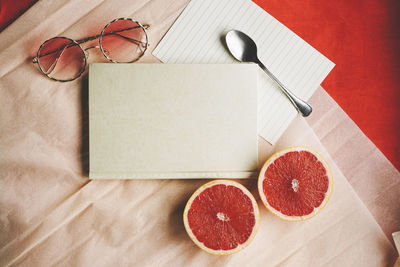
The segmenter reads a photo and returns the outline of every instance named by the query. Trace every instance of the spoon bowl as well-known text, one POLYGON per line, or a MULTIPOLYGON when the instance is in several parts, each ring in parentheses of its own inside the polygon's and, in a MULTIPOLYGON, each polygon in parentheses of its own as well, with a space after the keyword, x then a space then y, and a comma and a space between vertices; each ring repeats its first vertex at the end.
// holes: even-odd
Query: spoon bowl
POLYGON ((238 61, 247 62, 254 62, 258 60, 257 55, 257 47, 254 41, 242 32, 234 30, 227 33, 226 38, 226 43, 230 52, 238 61))

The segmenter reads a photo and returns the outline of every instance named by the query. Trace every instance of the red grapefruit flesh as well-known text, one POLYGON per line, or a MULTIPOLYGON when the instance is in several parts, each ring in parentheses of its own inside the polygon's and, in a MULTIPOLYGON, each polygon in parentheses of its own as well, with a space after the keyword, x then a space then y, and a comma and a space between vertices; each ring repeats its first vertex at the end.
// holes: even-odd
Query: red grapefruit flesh
POLYGON ((225 255, 234 253, 249 245, 256 233, 259 223, 259 212, 257 204, 251 193, 243 186, 236 182, 225 180, 217 180, 206 184, 201 187, 192 195, 187 204, 184 211, 184 224, 188 234, 195 244, 207 252, 220 255, 225 255))
POLYGON ((296 147, 281 151, 273 155, 264 165, 259 176, 258 187, 261 198, 265 206, 276 215, 285 220, 294 221, 305 220, 312 217, 322 209, 327 202, 332 191, 333 182, 329 167, 319 154, 308 148, 300 147, 296 147))

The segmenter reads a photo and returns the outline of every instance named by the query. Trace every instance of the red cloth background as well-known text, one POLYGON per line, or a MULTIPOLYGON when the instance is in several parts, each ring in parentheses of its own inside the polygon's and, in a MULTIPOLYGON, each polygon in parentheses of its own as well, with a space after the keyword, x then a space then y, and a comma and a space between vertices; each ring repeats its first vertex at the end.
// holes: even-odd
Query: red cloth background
POLYGON ((396 167, 400 170, 400 35, 400 0, 364 0, 360 1, 348 0, 325 1, 311 0, 255 0, 256 3, 334 62, 336 66, 322 84, 324 88, 396 167))
POLYGON ((0 32, 6 27, 13 21, 26 11, 29 7, 33 5, 38 0, 0 0, 0 32))
MULTIPOLYGON (((364 0, 360 1, 346 0, 329 1, 309 0, 253 0, 259 5, 297 34, 334 62, 337 65, 322 85, 327 91, 364 132, 398 169, 400 169, 400 53, 400 0, 364 0)), ((0 31, 32 5, 37 0, 0 0, 0 31)))

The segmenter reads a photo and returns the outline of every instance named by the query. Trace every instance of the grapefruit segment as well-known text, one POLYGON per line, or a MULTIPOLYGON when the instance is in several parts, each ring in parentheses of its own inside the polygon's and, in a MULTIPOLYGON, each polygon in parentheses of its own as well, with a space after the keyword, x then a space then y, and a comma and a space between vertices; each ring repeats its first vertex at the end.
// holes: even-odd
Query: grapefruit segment
POLYGON ((294 147, 278 152, 268 159, 261 170, 258 182, 258 187, 260 196, 265 206, 273 213, 279 217, 286 220, 293 221, 305 220, 317 214, 326 204, 332 191, 333 183, 332 176, 329 167, 323 158, 316 152, 309 148, 301 147, 294 147))
POLYGON ((231 254, 237 252, 247 246, 252 240, 256 234, 259 223, 259 212, 257 204, 254 198, 246 188, 237 182, 226 180, 217 180, 205 184, 194 193, 189 200, 186 205, 183 216, 185 228, 189 236, 195 244, 207 252, 214 254, 223 255, 231 254))

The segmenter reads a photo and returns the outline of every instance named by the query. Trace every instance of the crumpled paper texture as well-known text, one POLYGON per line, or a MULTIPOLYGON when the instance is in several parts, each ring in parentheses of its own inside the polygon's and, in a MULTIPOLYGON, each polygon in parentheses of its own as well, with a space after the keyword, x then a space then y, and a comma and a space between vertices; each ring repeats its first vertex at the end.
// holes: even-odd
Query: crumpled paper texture
POLYGON ((323 90, 317 90, 309 102, 314 108, 314 113, 307 120, 307 121, 323 145, 328 151, 355 191, 362 201, 367 207, 392 243, 392 233, 400 230, 400 173, 386 158, 378 148, 371 142, 328 94, 323 90))
MULTIPOLYGON (((292 145, 308 145, 321 152, 332 168, 335 181, 333 195, 325 208, 315 217, 305 222, 292 223, 283 221, 269 213, 259 200, 255 180, 241 181, 258 199, 261 215, 261 224, 257 236, 249 247, 235 255, 224 257, 209 255, 197 248, 187 236, 182 223, 183 208, 188 198, 206 180, 146 180, 124 181, 89 181, 87 176, 88 156, 87 74, 74 82, 60 83, 49 80, 32 65, 31 60, 40 44, 49 37, 66 36, 77 39, 98 33, 113 18, 127 16, 151 25, 149 39, 153 49, 188 2, 186 1, 87 1, 53 1, 45 0, 38 3, 0 34, 0 166, 0 266, 164 266, 169 264, 191 266, 218 265, 241 266, 245 265, 326 266, 390 266, 397 255, 385 233, 399 226, 399 220, 393 213, 398 206, 392 202, 397 193, 399 174, 388 166, 385 159, 369 142, 367 150, 362 134, 354 133, 354 126, 346 116, 332 122, 341 111, 320 88, 312 99, 316 111, 307 122, 301 118, 296 119, 276 145, 272 147, 260 138, 260 164, 274 151, 292 145), (390 181, 382 186, 381 177, 389 177, 390 181), (368 159, 358 155, 372 155, 368 159), (382 171, 381 165, 389 168, 382 171)), ((100 53, 90 49, 89 62, 105 62, 100 53)), ((158 62, 148 52, 141 62, 158 62)))

